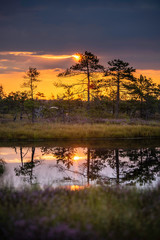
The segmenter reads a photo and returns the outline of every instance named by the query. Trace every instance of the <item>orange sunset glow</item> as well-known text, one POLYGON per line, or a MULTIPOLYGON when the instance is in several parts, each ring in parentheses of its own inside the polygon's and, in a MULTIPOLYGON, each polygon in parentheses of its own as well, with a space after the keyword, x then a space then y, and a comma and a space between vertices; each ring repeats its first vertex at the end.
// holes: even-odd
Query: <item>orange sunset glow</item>
MULTIPOLYGON (((43 92, 47 99, 51 99, 53 94, 55 97, 59 94, 62 94, 63 90, 63 89, 56 88, 53 84, 55 82, 62 81, 64 84, 66 81, 66 79, 59 79, 57 76, 57 71, 50 69, 46 69, 48 70, 40 70, 40 79, 42 79, 41 83, 40 81, 37 88, 37 92, 43 92)), ((13 72, 9 73, 4 73, 0 74, 1 81, 0 82, 4 88, 4 91, 8 94, 9 92, 16 91, 24 91, 25 89, 21 87, 24 80, 24 78, 25 72, 13 72)), ((160 70, 137 70, 135 75, 138 77, 141 74, 150 78, 152 78, 155 83, 160 84, 160 70)), ((70 77, 70 83, 74 83, 78 81, 76 77, 70 77)))
POLYGON ((80 54, 76 54, 72 55, 78 62, 81 58, 80 54))
MULTIPOLYGON (((66 83, 66 79, 57 77, 58 73, 64 70, 63 66, 59 67, 58 66, 65 61, 65 65, 70 58, 74 64, 74 61, 79 61, 81 57, 79 53, 68 55, 62 55, 42 54, 34 52, 29 52, 11 51, 7 52, 0 52, 1 59, 0 60, 0 83, 4 88, 5 93, 9 94, 7 93, 14 91, 22 91, 26 90, 21 87, 24 81, 24 76, 29 66, 35 66, 40 71, 40 75, 41 83, 40 81, 37 88, 37 92, 43 92, 46 98, 46 99, 50 99, 54 96, 55 98, 63 93, 63 89, 56 88, 53 83, 58 82, 66 83), (53 68, 48 68, 44 69, 44 65, 53 65, 53 68)), ((155 83, 160 84, 160 70, 148 69, 137 69, 135 75, 137 77, 141 74, 148 77, 152 79, 155 83)), ((75 83, 78 81, 78 77, 69 77, 69 84, 75 83)), ((67 82, 68 84, 68 79, 67 82)))
MULTIPOLYGON (((76 60, 80 57, 77 55, 59 55, 43 54, 39 54, 35 52, 18 52, 10 51, 8 52, 0 52, 1 59, 0 60, 0 84, 3 86, 5 93, 9 94, 7 93, 14 91, 22 91, 26 90, 22 88, 22 85, 24 81, 24 77, 25 73, 28 69, 28 67, 33 65, 37 67, 37 68, 40 72, 40 78, 41 80, 37 88, 37 92, 43 92, 46 97, 46 99, 51 99, 51 97, 55 96, 56 98, 57 94, 62 94, 62 90, 60 89, 55 88, 53 83, 55 82, 64 81, 65 83, 65 80, 57 78, 57 74, 64 69, 60 68, 56 68, 56 61, 61 61, 69 59, 74 59, 76 60), (53 62, 53 68, 51 69, 44 69, 43 65, 47 64, 51 64, 52 60, 53 62)), ((73 80, 75 79, 70 79, 70 83, 75 81, 73 80)))
MULTIPOLYGON (((63 55, 57 56, 59 55, 55 56, 57 55, 39 55, 38 57, 49 59, 56 59, 54 60, 58 59, 56 60, 61 59, 67 59, 72 57, 73 56, 75 55, 63 55)), ((36 55, 36 57, 37 57, 37 56, 36 55)))
POLYGON ((0 138, 0 231, 1 239, 10 240, 52 240, 56 239, 89 240, 134 240, 159 240, 160 232, 159 224, 160 214, 160 151, 160 35, 159 27, 160 17, 160 1, 156 0, 68 0, 2 0, 0 7, 0 138))

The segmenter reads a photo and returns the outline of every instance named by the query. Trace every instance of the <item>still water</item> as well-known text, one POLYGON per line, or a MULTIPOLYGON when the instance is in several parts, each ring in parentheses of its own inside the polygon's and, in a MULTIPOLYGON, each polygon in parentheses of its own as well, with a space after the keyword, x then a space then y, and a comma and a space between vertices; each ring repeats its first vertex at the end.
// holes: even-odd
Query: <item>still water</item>
POLYGON ((156 186, 160 180, 160 145, 159 140, 122 140, 116 141, 103 140, 99 141, 71 143, 62 142, 42 143, 0 143, 0 185, 10 185, 16 188, 22 187, 25 185, 32 185, 37 184, 43 187, 48 186, 64 186, 71 187, 71 189, 82 188, 87 185, 96 185, 100 184, 111 185, 119 184, 124 185, 130 185, 140 187, 156 186))

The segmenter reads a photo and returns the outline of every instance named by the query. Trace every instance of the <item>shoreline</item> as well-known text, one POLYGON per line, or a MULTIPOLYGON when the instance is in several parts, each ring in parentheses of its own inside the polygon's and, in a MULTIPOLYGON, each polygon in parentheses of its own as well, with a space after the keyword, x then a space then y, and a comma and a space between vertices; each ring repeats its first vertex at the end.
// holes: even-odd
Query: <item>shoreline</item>
POLYGON ((77 141, 110 140, 122 140, 126 139, 130 140, 149 139, 155 139, 160 138, 160 125, 154 126, 156 125, 144 125, 136 124, 130 125, 124 124, 126 125, 114 124, 97 124, 99 123, 91 124, 88 123, 84 124, 52 123, 48 123, 45 125, 42 123, 27 124, 25 123, 4 123, 0 125, 0 140, 3 141, 36 141, 40 142, 45 141, 77 141))

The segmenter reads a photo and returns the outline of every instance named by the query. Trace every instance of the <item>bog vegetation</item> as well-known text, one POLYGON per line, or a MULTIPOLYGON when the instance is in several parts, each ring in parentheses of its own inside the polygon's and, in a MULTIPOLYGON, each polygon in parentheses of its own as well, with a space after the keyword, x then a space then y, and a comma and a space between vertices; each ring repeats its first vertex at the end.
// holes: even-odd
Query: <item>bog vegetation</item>
POLYGON ((1 221, 0 228, 0 234, 3 239, 31 239, 55 239, 59 240, 64 239, 81 239, 107 239, 111 240, 120 239, 126 240, 143 239, 147 240, 151 239, 158 240, 160 232, 159 226, 160 210, 159 198, 160 192, 160 188, 142 190, 118 188, 100 187, 92 187, 77 191, 73 191, 65 189, 54 189, 48 188, 43 190, 41 189, 27 189, 16 191, 16 190, 4 188, 0 189, 0 217, 1 221))
POLYGON ((11 140, 9 139, 16 140, 43 140, 74 139, 88 140, 91 138, 143 138, 160 137, 160 125, 155 124, 154 122, 147 125, 133 124, 135 125, 125 124, 119 122, 119 124, 103 124, 99 123, 93 124, 87 123, 83 124, 55 123, 51 123, 43 124, 45 123, 27 124, 11 123, 1 124, 0 133, 0 139, 3 140, 11 140))

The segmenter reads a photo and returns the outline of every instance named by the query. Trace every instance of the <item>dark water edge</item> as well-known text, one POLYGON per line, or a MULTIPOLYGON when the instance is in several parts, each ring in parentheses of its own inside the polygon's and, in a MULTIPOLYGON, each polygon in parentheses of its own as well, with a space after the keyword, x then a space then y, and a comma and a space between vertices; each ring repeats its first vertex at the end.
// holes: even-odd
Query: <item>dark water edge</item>
POLYGON ((51 141, 45 140, 34 141, 32 140, 24 140, 26 141, 18 140, 15 141, 11 140, 1 140, 0 143, 0 147, 14 147, 12 146, 19 147, 41 147, 45 146, 50 147, 55 147, 59 146, 66 147, 93 147, 95 148, 100 147, 111 148, 109 149, 118 148, 130 148, 151 147, 159 147, 160 145, 160 138, 121 138, 117 139, 109 138, 111 139, 105 138, 91 138, 89 139, 82 139, 84 140, 78 139, 63 139, 49 140, 51 141))

